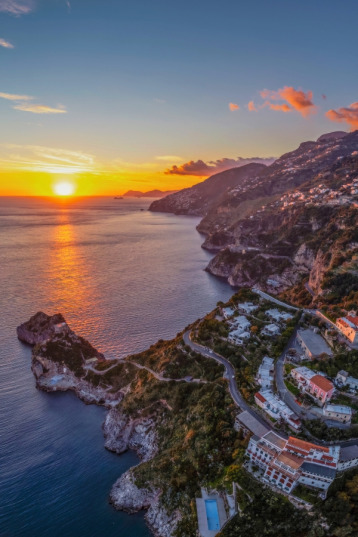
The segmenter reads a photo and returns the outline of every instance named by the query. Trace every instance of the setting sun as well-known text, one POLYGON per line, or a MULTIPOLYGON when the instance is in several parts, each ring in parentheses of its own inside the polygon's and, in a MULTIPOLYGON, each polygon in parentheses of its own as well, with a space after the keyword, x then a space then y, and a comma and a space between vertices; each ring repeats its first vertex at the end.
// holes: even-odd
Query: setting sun
POLYGON ((75 186, 73 183, 66 181, 63 181, 56 183, 53 188, 56 195, 61 196, 72 196, 75 190, 75 186))

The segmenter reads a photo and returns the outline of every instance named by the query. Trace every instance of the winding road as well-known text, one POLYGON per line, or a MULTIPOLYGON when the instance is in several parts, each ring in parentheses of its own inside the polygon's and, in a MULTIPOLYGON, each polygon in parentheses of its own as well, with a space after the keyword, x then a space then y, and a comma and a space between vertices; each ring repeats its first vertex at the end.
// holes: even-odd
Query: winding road
POLYGON ((225 367, 225 376, 228 380, 229 390, 231 396, 235 404, 243 411, 247 411, 257 420, 265 426, 273 430, 272 424, 264 419, 256 412, 252 408, 244 399, 239 390, 237 385, 234 367, 227 359, 211 350, 191 340, 191 335, 190 331, 184 332, 183 338, 184 342, 194 351, 199 353, 207 358, 213 359, 225 367))

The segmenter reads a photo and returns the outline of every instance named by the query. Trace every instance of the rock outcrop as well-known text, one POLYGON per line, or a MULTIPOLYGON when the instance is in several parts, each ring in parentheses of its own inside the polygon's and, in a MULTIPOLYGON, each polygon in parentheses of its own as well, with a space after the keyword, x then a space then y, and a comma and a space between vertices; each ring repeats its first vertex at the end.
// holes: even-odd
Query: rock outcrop
POLYGON ((149 526, 156 536, 161 537, 172 537, 177 525, 181 518, 180 512, 175 511, 169 515, 165 509, 160 503, 160 499, 161 491, 156 489, 150 490, 137 487, 132 470, 129 470, 119 478, 113 486, 110 495, 110 500, 116 509, 130 513, 134 513, 144 509, 147 510, 145 517, 149 526))
POLYGON ((119 454, 131 449, 137 452, 142 461, 147 461, 154 457, 158 450, 158 444, 154 421, 150 418, 145 417, 137 419, 132 419, 126 415, 119 409, 112 408, 107 414, 103 427, 105 439, 105 447, 109 450, 119 454))
POLYGON ((38 312, 26 322, 17 327, 17 333, 18 337, 21 341, 30 345, 42 344, 46 341, 51 339, 58 334, 63 333, 63 334, 68 332, 69 328, 64 318, 60 313, 50 316, 42 312, 38 312))

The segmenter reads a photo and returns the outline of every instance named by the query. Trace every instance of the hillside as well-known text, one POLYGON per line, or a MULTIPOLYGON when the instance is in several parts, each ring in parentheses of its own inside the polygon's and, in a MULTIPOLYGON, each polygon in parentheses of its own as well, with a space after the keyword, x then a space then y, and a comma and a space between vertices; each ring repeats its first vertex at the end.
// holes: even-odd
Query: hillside
POLYGON ((248 188, 258 180, 257 178, 266 167, 264 164, 252 163, 244 166, 224 171, 214 175, 202 182, 159 200, 153 202, 148 209, 155 212, 168 212, 177 214, 202 216, 206 214, 213 205, 218 203, 222 196, 228 191, 239 186, 244 189, 248 188))
POLYGON ((163 191, 156 189, 153 190, 145 192, 140 191, 132 190, 127 191, 123 196, 125 198, 161 198, 172 194, 178 191, 163 191))

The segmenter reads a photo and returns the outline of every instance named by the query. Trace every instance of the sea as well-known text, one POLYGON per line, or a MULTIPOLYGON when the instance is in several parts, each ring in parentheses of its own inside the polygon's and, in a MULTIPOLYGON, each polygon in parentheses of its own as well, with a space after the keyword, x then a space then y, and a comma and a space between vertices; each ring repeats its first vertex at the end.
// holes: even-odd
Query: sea
POLYGON ((134 452, 128 452, 119 456, 105 450, 102 428, 106 410, 97 406, 87 406, 70 393, 47 394, 37 390, 31 370, 31 349, 17 340, 16 327, 40 310, 50 314, 61 312, 74 330, 86 338, 110 359, 123 356, 143 350, 161 338, 170 339, 188 324, 211 310, 219 300, 227 300, 233 292, 228 285, 203 271, 212 256, 201 248, 203 238, 196 230, 198 218, 148 212, 149 199, 80 198, 68 199, 18 198, 0 198, 0 537, 151 537, 142 513, 132 515, 115 511, 108 501, 111 486, 122 473, 139 462, 134 452))

